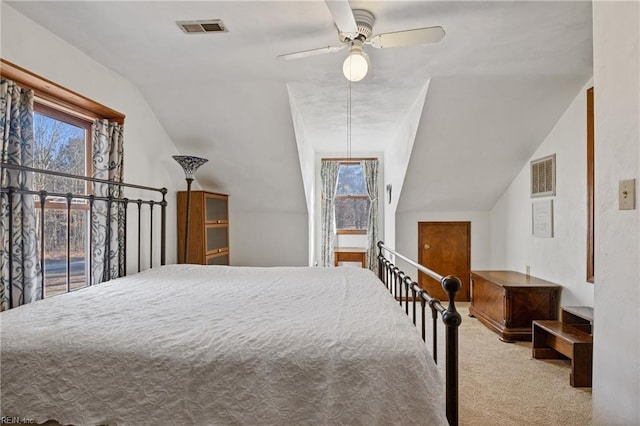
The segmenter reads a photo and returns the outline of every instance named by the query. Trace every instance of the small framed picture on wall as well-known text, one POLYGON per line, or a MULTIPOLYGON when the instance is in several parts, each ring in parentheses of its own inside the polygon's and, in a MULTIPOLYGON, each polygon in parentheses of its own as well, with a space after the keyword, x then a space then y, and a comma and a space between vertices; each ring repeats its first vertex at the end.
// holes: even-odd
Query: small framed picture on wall
POLYGON ((547 238, 553 238, 553 199, 537 201, 532 203, 532 233, 534 237, 547 238))

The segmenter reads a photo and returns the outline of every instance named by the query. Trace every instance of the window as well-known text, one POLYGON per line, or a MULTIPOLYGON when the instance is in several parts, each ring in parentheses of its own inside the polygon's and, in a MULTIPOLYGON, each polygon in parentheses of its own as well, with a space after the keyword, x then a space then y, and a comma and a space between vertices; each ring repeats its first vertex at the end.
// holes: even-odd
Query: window
MULTIPOLYGON (((75 289, 87 286, 88 260, 88 205, 86 200, 72 199, 70 211, 70 226, 67 230, 67 201, 65 197, 50 196, 45 200, 44 227, 44 258, 45 280, 44 297, 66 292, 67 231, 69 233, 70 274, 69 289, 75 289)), ((79 118, 36 101, 34 108, 34 168, 60 171, 76 175, 91 176, 91 121, 79 118)), ((34 174, 34 190, 44 190, 51 193, 63 193, 85 194, 90 191, 90 183, 67 178, 40 174, 34 174)), ((40 200, 36 196, 37 221, 41 221, 40 200)), ((38 222, 38 233, 41 226, 38 222)))
MULTIPOLYGON (((0 76, 13 81, 23 87, 33 89, 35 94, 34 111, 34 167, 78 175, 91 176, 91 127, 95 119, 106 119, 114 123, 123 124, 125 119, 123 114, 35 74, 0 57, 0 76)), ((45 202, 44 225, 45 230, 44 241, 45 256, 44 261, 45 282, 44 297, 67 291, 66 273, 67 241, 67 198, 48 196, 45 202)), ((86 286, 88 282, 89 209, 86 200, 72 199, 69 232, 70 273, 69 290, 86 286)), ((91 184, 71 179, 34 174, 34 189, 60 193, 91 193, 91 184)), ((36 197, 37 226, 36 231, 39 239, 41 214, 39 197, 36 197)))
POLYGON ((354 163, 344 162, 339 165, 335 202, 335 209, 336 231, 339 234, 366 234, 368 226, 370 202, 362 167, 359 163, 354 163))

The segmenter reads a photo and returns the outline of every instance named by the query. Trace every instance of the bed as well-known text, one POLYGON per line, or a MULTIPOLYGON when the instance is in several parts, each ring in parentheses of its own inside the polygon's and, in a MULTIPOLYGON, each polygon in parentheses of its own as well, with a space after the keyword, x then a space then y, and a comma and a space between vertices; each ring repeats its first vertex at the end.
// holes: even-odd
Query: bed
MULTIPOLYGON (((254 268, 188 265, 163 265, 135 274, 4 311, 0 315, 0 399, 2 416, 81 425, 234 424, 457 424, 457 326, 461 320, 452 302, 445 308, 438 300, 432 299, 383 255, 385 250, 403 258, 380 242, 379 275, 363 269, 302 267, 280 268, 254 268), (446 386, 416 327, 417 308, 425 318, 425 307, 447 324, 446 386), (404 314, 413 311, 413 322, 404 314)), ((439 277, 451 294, 455 294, 457 283, 452 277, 439 277)))

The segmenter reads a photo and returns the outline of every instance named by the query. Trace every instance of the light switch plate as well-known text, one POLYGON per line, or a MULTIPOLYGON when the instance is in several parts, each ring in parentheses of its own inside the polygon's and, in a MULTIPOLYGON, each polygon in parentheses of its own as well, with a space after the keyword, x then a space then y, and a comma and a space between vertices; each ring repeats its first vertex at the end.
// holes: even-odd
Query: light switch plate
POLYGON ((627 180, 621 180, 619 183, 619 210, 635 210, 635 179, 629 179, 627 180))

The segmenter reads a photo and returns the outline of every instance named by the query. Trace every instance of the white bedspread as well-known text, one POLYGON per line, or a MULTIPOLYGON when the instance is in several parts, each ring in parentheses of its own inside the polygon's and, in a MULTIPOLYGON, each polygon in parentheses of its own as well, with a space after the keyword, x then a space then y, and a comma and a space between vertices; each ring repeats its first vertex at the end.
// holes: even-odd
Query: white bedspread
POLYGON ((431 425, 446 424, 442 380, 417 331, 372 272, 354 268, 248 268, 184 265, 170 265, 7 311, 0 314, 1 372, 0 407, 3 416, 18 416, 43 421, 53 418, 64 424, 159 425, 249 425, 418 424, 431 425))

